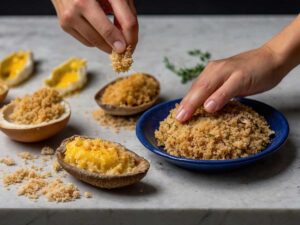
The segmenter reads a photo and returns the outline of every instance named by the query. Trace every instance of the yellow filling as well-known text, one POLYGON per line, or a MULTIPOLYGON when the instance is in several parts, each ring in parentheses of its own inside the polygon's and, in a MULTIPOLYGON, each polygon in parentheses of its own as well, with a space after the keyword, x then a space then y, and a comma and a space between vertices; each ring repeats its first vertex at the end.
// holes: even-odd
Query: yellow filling
POLYGON ((66 148, 64 161, 81 169, 86 170, 90 172, 101 173, 108 175, 118 175, 132 172, 136 165, 135 160, 123 147, 112 142, 99 139, 89 139, 77 137, 75 139, 66 144, 66 148))
POLYGON ((12 54, 8 57, 2 62, 0 74, 1 74, 1 79, 4 80, 10 80, 15 78, 24 68, 29 59, 30 53, 30 52, 19 51, 12 54))
POLYGON ((54 70, 54 71, 52 76, 53 77, 46 81, 47 86, 54 87, 59 89, 63 89, 68 87, 74 83, 78 82, 79 78, 79 70, 84 67, 86 66, 86 61, 78 58, 75 58, 70 60, 61 66, 54 70))

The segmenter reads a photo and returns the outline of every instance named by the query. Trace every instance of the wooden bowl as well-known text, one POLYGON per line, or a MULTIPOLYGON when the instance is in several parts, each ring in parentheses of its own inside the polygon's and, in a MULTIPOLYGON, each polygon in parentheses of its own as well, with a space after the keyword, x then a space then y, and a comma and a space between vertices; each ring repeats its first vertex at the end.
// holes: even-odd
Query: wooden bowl
POLYGON ((9 115, 13 112, 15 105, 13 102, 3 107, 0 111, 0 130, 6 134, 9 137, 14 140, 22 142, 36 142, 44 140, 56 134, 64 128, 65 128, 69 120, 71 114, 71 110, 69 104, 63 100, 62 103, 65 107, 65 112, 60 118, 39 124, 34 125, 30 125, 16 124, 9 120, 9 115))
POLYGON ((7 85, 4 83, 0 83, 0 103, 2 103, 5 99, 7 95, 9 90, 8 85, 7 85))
MULTIPOLYGON (((126 186, 131 185, 140 181, 147 173, 150 166, 149 162, 135 153, 127 149, 126 150, 136 161, 137 166, 133 172, 125 174, 119 175, 109 175, 98 173, 88 171, 77 167, 65 162, 64 160, 66 148, 66 144, 71 141, 78 137, 76 135, 69 138, 65 139, 57 149, 56 152, 57 159, 62 168, 76 178, 86 183, 90 184, 99 188, 107 189, 111 189, 118 188, 126 186)), ((94 139, 92 138, 80 136, 83 138, 90 139, 94 139)), ((120 144, 116 143, 122 147, 124 147, 120 144)))
POLYGON ((158 98, 160 93, 160 87, 159 83, 157 79, 151 75, 147 74, 143 74, 145 75, 152 78, 153 79, 157 82, 158 86, 158 91, 156 96, 150 102, 137 106, 132 107, 128 106, 129 107, 120 106, 105 104, 102 101, 102 97, 107 87, 115 83, 120 80, 125 79, 123 78, 118 78, 115 80, 109 83, 102 88, 97 92, 95 96, 95 100, 100 107, 107 113, 111 115, 122 116, 128 116, 137 114, 146 110, 152 106, 153 105, 154 105, 158 98))

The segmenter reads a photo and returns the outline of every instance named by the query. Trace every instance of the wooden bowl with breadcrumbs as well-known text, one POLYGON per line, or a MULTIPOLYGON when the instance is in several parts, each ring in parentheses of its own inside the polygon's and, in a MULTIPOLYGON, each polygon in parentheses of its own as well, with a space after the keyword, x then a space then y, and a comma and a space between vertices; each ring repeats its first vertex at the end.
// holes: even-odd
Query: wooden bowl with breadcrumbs
POLYGON ((71 110, 69 104, 61 98, 56 90, 44 88, 35 92, 31 95, 26 95, 20 98, 17 98, 10 103, 1 108, 0 113, 0 130, 10 138, 17 141, 24 142, 36 142, 44 140, 56 134, 64 128, 67 124, 71 115, 71 110))
POLYGON ((135 73, 129 76, 118 78, 106 85, 97 92, 95 96, 95 100, 100 107, 107 113, 111 115, 122 116, 126 116, 133 115, 137 114, 146 110, 155 104, 159 97, 160 91, 160 85, 156 78, 151 75, 143 73, 135 73))

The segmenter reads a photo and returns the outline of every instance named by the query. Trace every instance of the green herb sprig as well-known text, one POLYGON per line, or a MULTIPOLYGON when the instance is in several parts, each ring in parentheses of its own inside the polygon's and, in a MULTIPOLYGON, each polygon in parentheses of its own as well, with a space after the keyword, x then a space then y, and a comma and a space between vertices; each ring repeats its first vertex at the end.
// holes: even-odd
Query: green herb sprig
POLYGON ((188 51, 188 55, 199 58, 200 62, 198 63, 193 67, 186 67, 178 68, 172 63, 170 61, 166 56, 164 59, 164 63, 167 69, 168 69, 179 76, 180 78, 181 76, 181 82, 184 84, 191 80, 195 78, 203 71, 211 56, 209 52, 202 52, 201 50, 195 49, 196 50, 192 50, 188 51))

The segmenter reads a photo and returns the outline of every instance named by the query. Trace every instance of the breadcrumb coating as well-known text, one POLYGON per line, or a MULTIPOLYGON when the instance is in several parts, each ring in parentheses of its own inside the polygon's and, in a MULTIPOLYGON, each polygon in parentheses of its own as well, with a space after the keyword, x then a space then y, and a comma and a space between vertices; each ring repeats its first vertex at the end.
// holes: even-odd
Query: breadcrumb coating
POLYGON ((113 70, 118 73, 125 72, 127 72, 130 68, 133 63, 132 54, 132 47, 130 46, 128 46, 125 51, 124 53, 118 53, 113 50, 110 56, 111 61, 113 70))
POLYGON ((203 107, 198 108, 191 120, 186 123, 182 124, 175 119, 177 106, 171 110, 167 118, 160 123, 159 129, 154 132, 159 146, 163 146, 167 153, 175 156, 196 159, 215 160, 234 159, 242 157, 246 157, 257 153, 263 150, 270 141, 270 136, 275 133, 269 127, 265 119, 252 109, 236 101, 231 101, 219 112, 212 114, 205 111, 203 107))
POLYGON ((62 98, 56 90, 51 89, 47 88, 44 88, 37 91, 31 95, 26 95, 21 98, 17 98, 9 104, 15 104, 14 111, 9 115, 9 119, 15 123, 20 124, 32 125, 50 121, 59 118, 65 111, 65 107, 61 104, 62 98))
POLYGON ((135 73, 127 77, 121 78, 114 83, 108 86, 105 90, 101 99, 102 103, 112 105, 126 107, 130 107, 139 106, 147 103, 152 101, 157 95, 159 91, 159 85, 153 78, 146 75, 142 73, 135 73))

